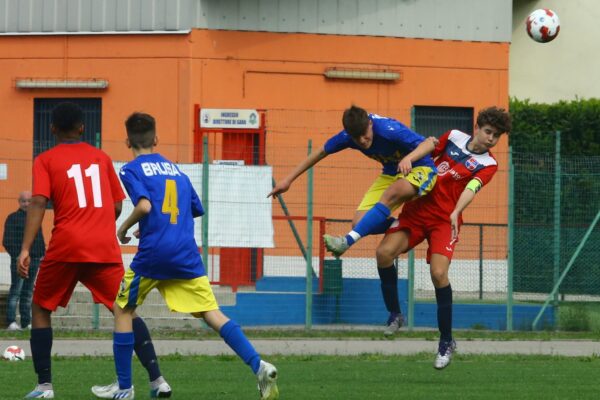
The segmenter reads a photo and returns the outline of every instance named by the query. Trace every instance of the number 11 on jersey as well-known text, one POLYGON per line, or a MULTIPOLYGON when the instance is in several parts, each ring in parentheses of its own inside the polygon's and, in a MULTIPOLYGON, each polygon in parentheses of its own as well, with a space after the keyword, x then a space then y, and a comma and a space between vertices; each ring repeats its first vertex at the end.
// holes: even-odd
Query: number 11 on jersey
MULTIPOLYGON (((67 178, 74 179, 78 200, 78 204, 81 209, 87 207, 87 201, 85 193, 84 183, 80 164, 73 164, 67 171, 67 178)), ((85 176, 91 178, 92 187, 93 203, 95 208, 102 208, 101 184, 100 183, 99 164, 91 164, 88 168, 84 170, 85 176)))

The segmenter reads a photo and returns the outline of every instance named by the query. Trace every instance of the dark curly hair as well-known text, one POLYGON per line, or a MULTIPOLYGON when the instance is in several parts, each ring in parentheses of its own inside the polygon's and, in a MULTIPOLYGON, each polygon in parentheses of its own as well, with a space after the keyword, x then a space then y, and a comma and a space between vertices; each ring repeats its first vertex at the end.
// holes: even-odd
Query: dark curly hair
POLYGON ((59 132, 67 133, 80 128, 83 123, 83 110, 77 104, 70 102, 62 102, 55 107, 52 112, 51 123, 59 132))
POLYGON ((485 125, 490 125, 498 130, 499 134, 505 133, 509 133, 512 125, 511 120, 511 116, 505 109, 496 107, 496 105, 480 110, 480 111, 477 117, 477 124, 480 128, 485 125))

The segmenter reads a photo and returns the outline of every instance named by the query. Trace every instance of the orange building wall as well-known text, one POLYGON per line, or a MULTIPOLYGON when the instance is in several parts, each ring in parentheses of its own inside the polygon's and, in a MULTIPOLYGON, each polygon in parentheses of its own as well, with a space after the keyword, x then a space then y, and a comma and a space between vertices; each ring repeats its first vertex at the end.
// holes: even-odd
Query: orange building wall
MULTIPOLYGON (((123 120, 133 111, 147 111, 157 117, 161 153, 179 162, 191 162, 193 157, 194 104, 212 108, 255 108, 267 110, 267 162, 274 166, 274 179, 282 179, 306 154, 306 142, 311 138, 315 147, 320 147, 328 137, 340 130, 341 111, 353 103, 379 114, 394 117, 408 124, 413 105, 466 106, 478 109, 491 105, 508 106, 508 44, 372 37, 195 30, 188 35, 10 36, 0 37, 0 115, 3 125, 0 135, 0 159, 8 163, 9 179, 0 183, 0 219, 15 208, 18 191, 30 186, 33 119, 33 99, 39 97, 102 97, 102 147, 116 160, 128 160, 130 155, 124 144, 123 120), (15 78, 94 78, 108 79, 109 87, 106 91, 19 90, 14 87, 15 78), (321 74, 330 67, 396 70, 403 77, 395 83, 327 80, 321 74)), ((380 168, 376 163, 351 150, 326 158, 316 171, 315 213, 334 218, 350 218, 356 205, 380 168), (333 196, 344 199, 339 205, 330 201, 333 196)), ((506 223, 506 160, 507 140, 503 137, 496 151, 502 169, 488 188, 484 189, 466 213, 466 221, 506 223)), ((304 180, 300 179, 285 197, 295 214, 305 214, 304 180)))

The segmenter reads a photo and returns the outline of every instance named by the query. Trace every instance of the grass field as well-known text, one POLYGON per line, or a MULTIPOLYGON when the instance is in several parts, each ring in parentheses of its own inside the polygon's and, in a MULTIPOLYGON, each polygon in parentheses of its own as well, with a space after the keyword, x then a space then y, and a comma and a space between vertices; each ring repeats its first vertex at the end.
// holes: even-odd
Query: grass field
MULTIPOLYGON (((441 372, 432 369, 432 353, 405 357, 368 355, 355 357, 323 356, 313 357, 281 356, 268 359, 276 364, 280 372, 279 385, 282 399, 481 399, 598 399, 597 380, 600 375, 600 357, 572 358, 541 356, 457 356, 451 365, 441 372)), ((170 356, 161 358, 161 370, 173 387, 173 399, 257 399, 256 382, 249 369, 235 357, 192 357, 170 356)), ((114 375, 112 358, 85 358, 54 358, 53 364, 56 399, 94 399, 89 389, 92 385, 109 383, 114 375)), ((28 361, 14 363, 0 362, 0 377, 4 383, 1 399, 21 399, 35 384, 32 362, 28 361)), ((134 360, 136 399, 148 399, 147 378, 141 366, 134 360)))

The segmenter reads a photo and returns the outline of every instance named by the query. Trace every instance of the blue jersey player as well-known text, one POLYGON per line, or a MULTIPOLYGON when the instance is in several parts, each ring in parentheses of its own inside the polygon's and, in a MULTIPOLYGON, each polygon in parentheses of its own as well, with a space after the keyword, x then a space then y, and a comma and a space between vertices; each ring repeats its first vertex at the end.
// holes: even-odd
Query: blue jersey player
MULTIPOLYGON (((347 235, 340 237, 324 235, 325 245, 337 258, 362 237, 371 234, 384 233, 392 223, 391 213, 405 202, 428 194, 434 186, 437 178, 436 167, 429 154, 419 159, 411 159, 408 155, 427 139, 414 132, 397 120, 368 113, 360 107, 353 106, 343 112, 342 122, 344 130, 329 139, 321 150, 310 155, 303 161, 285 178, 274 186, 268 196, 276 196, 287 191, 295 179, 307 170, 329 155, 350 148, 358 151, 382 164, 382 172, 367 191, 357 209, 353 218, 353 228, 347 235)), ((403 322, 397 297, 397 270, 393 268, 378 269, 387 309, 390 313, 385 334, 393 334, 403 322)))
POLYGON ((154 118, 148 114, 134 113, 126 121, 127 145, 132 149, 135 159, 121 168, 120 177, 135 207, 133 211, 118 229, 117 236, 121 243, 129 243, 128 230, 139 222, 139 248, 129 268, 126 272, 114 308, 115 321, 114 344, 114 356, 119 388, 112 398, 133 398, 131 363, 133 347, 132 316, 136 307, 142 304, 146 296, 153 288, 157 288, 172 311, 188 313, 197 318, 203 318, 208 325, 220 334, 223 339, 252 370, 257 377, 261 399, 278 399, 277 370, 273 365, 263 361, 237 324, 228 318, 220 311, 209 282, 194 237, 194 218, 204 214, 202 205, 188 177, 174 164, 152 150, 157 143, 154 118))

